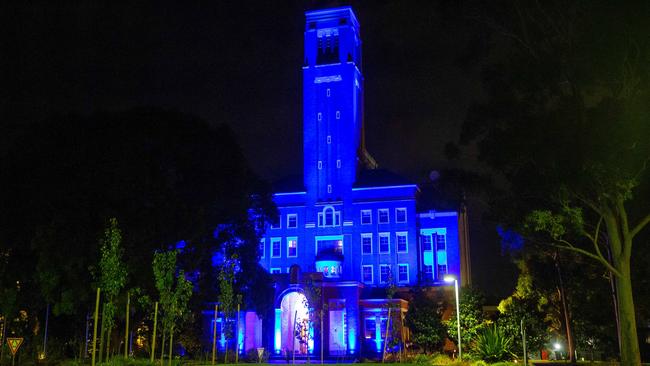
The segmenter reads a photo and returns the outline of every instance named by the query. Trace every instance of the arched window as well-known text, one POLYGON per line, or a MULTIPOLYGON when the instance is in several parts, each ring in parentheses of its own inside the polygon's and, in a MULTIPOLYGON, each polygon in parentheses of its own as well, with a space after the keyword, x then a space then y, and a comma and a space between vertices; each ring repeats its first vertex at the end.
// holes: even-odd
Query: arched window
POLYGON ((324 212, 325 222, 325 226, 333 226, 334 224, 334 209, 331 207, 327 207, 322 211, 324 212))
POLYGON ((318 213, 318 227, 325 227, 340 226, 341 224, 340 219, 341 215, 341 211, 337 211, 331 206, 325 206, 322 211, 318 213))

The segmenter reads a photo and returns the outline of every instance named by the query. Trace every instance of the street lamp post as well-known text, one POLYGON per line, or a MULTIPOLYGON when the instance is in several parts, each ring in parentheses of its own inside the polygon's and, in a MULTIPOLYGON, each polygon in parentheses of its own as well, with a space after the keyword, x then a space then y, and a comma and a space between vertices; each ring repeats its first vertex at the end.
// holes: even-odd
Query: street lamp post
POLYGON ((462 361, 461 335, 460 318, 459 295, 458 279, 451 275, 447 275, 443 278, 445 282, 449 283, 454 282, 455 293, 456 309, 457 324, 458 346, 458 357, 459 361, 462 361))

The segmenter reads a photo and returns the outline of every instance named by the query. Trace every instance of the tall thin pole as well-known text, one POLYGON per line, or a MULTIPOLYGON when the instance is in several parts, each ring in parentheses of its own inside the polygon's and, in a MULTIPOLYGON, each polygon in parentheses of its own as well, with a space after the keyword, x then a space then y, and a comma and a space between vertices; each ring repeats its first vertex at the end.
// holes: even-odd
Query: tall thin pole
POLYGON ((296 330, 296 326, 297 310, 294 312, 293 325, 293 330, 291 340, 292 338, 292 365, 295 364, 295 340, 296 335, 295 334, 296 330))
POLYGON ((158 306, 158 302, 155 302, 154 323, 153 330, 152 343, 151 350, 150 361, 153 365, 154 359, 155 350, 156 342, 156 338, 157 322, 158 306))
POLYGON ((218 308, 218 304, 215 304, 214 317, 213 335, 212 354, 211 364, 213 365, 215 364, 216 354, 216 346, 217 326, 218 308))
POLYGON ((125 344, 124 354, 125 360, 128 356, 129 342, 128 336, 129 338, 129 326, 130 306, 130 293, 127 292, 126 316, 126 324, 125 335, 124 346, 125 344))
POLYGON ((50 308, 50 304, 48 302, 46 309, 45 328, 44 336, 43 349, 43 357, 46 357, 47 353, 47 342, 49 319, 50 308))
POLYGON ((173 346, 173 340, 174 326, 172 325, 170 332, 170 338, 169 343, 170 341, 169 348, 169 352, 168 350, 169 356, 169 364, 167 365, 171 366, 172 364, 173 346))
POLYGON ((237 314, 236 329, 236 333, 235 337, 236 341, 235 357, 235 361, 236 365, 238 363, 239 353, 240 344, 239 341, 239 337, 240 317, 240 304, 237 304, 237 314))
POLYGON ((388 315, 386 323, 386 330, 385 334, 383 351, 382 356, 382 363, 386 362, 385 361, 386 350, 388 341, 388 336, 389 328, 391 317, 391 305, 389 302, 388 315))
POLYGON ((99 307, 100 293, 100 289, 98 286, 96 296, 96 302, 94 315, 93 336, 92 355, 91 366, 95 366, 96 358, 96 345, 97 347, 96 341, 97 335, 98 317, 99 307))
POLYGON ((520 322, 522 339, 523 349, 523 360, 524 366, 527 366, 527 357, 526 338, 526 332, 525 328, 524 319, 522 318, 520 322))
POLYGON ((459 291, 458 280, 454 279, 455 292, 456 304, 457 329, 458 337, 458 355, 459 361, 462 361, 462 357, 461 336, 460 315, 459 298, 459 291))

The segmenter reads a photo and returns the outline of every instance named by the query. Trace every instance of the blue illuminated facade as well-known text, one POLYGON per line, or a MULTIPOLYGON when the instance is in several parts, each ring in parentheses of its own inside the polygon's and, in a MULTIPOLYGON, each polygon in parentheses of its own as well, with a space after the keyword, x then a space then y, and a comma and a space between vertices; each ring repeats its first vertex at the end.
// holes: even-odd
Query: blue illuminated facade
POLYGON ((408 311, 408 301, 404 299, 385 300, 385 287, 392 282, 405 294, 413 285, 440 286, 444 275, 451 273, 467 284, 469 269, 466 228, 462 211, 416 210, 420 190, 417 185, 391 172, 379 168, 364 146, 363 94, 364 83, 361 65, 361 38, 358 20, 350 6, 307 12, 304 39, 303 90, 303 176, 301 180, 280 182, 275 188, 274 199, 280 214, 277 224, 269 226, 260 242, 260 264, 274 275, 276 290, 274 313, 258 319, 253 312, 250 319, 241 319, 243 339, 240 351, 263 346, 275 355, 319 353, 322 346, 326 357, 378 353, 382 348, 387 316, 387 303, 391 302, 402 312, 408 311), (325 310, 322 333, 319 326, 300 324, 309 320, 303 304, 307 281, 320 287, 320 303, 306 306, 325 310), (306 343, 295 341, 298 329, 305 334, 306 343))

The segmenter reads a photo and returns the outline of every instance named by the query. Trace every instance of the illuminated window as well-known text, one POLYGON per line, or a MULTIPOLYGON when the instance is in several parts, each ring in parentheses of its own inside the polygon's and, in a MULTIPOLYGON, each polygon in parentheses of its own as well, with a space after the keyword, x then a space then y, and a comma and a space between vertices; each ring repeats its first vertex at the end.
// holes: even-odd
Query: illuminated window
POLYGON ((326 96, 329 97, 331 96, 330 88, 327 88, 326 91, 326 96))
POLYGON ((399 264, 398 267, 398 282, 402 283, 406 283, 409 282, 409 275, 408 271, 409 265, 407 264, 399 264))
POLYGON ((340 111, 336 111, 336 119, 340 119, 341 113, 340 115, 340 111))
POLYGON ((369 284, 373 283, 373 265, 363 265, 362 268, 362 279, 364 283, 369 283, 369 284))
POLYGON ((322 114, 323 113, 319 112, 317 114, 317 120, 320 121, 322 120, 322 114))
POLYGON ((385 283, 389 282, 391 276, 390 265, 380 265, 380 283, 385 283))
POLYGON ((397 232, 396 235, 397 253, 407 253, 408 251, 408 237, 407 232, 397 232))
POLYGON ((361 234, 362 254, 372 254, 372 233, 363 233, 365 234, 361 234))
POLYGON ((279 258, 281 255, 281 239, 279 238, 271 238, 271 247, 272 245, 271 252, 271 257, 274 258, 279 258))
POLYGON ((327 138, 327 144, 331 144, 332 140, 330 135, 328 135, 327 138))
POLYGON ((444 278, 444 277, 447 273, 447 265, 445 264, 440 264, 438 265, 437 266, 437 278, 440 279, 444 278))
POLYGON ((422 250, 425 251, 432 251, 432 243, 431 236, 427 234, 421 236, 422 250))
POLYGON ((385 224, 389 223, 389 209, 379 209, 378 212, 378 223, 381 224, 385 224))
POLYGON ((270 273, 273 274, 280 274, 281 272, 281 268, 271 268, 270 273))
POLYGON ((372 222, 372 211, 370 210, 361 210, 361 224, 365 225, 367 224, 371 224, 372 222))
POLYGON ((298 241, 296 237, 290 237, 288 238, 287 239, 287 257, 297 257, 297 246, 298 241))
POLYGON ((288 214, 287 217, 287 228, 297 228, 297 214, 288 214))
POLYGON ((319 160, 318 163, 318 169, 321 170, 323 166, 322 161, 319 160))
POLYGON ((332 193, 332 186, 330 185, 327 186, 327 191, 328 193, 332 193))
POLYGON ((433 280, 433 266, 431 265, 424 265, 424 279, 427 280, 433 280))
POLYGON ((258 248, 260 255, 261 258, 264 258, 265 256, 265 239, 263 238, 261 238, 259 242, 259 248, 258 248))
POLYGON ((380 233, 378 234, 379 238, 379 253, 382 254, 389 253, 390 251, 390 234, 388 233, 380 233))
POLYGON ((407 213, 406 208, 396 208, 395 211, 395 222, 400 223, 405 223, 407 220, 407 213))
POLYGON ((336 161, 336 164, 337 168, 341 168, 341 161, 340 159, 336 161))

